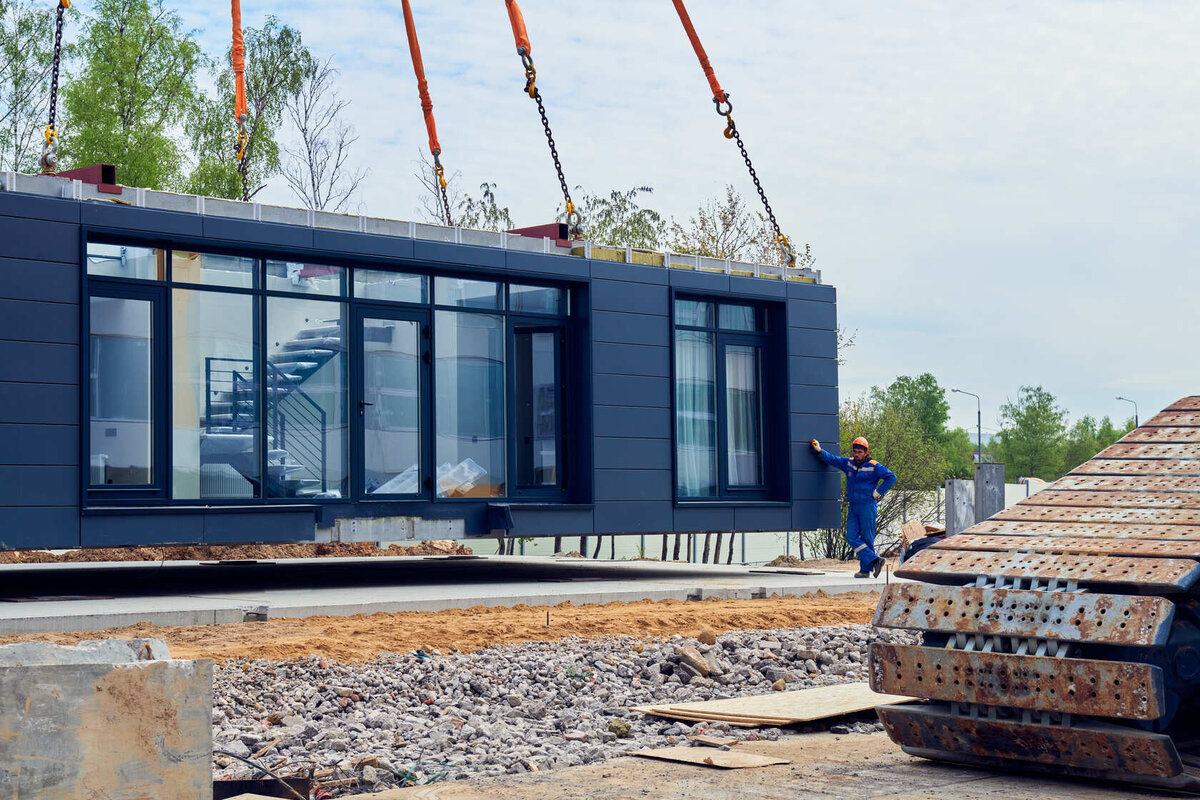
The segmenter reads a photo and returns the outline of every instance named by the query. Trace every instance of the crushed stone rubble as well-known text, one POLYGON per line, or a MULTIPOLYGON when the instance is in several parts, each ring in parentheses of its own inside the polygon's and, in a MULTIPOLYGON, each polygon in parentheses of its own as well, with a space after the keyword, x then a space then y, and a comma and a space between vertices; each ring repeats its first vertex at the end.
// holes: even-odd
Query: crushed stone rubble
MULTIPOLYGON (((315 657, 286 661, 228 661, 216 669, 213 720, 215 779, 263 778, 264 774, 230 753, 284 775, 313 775, 332 796, 441 781, 555 769, 600 761, 640 749, 690 743, 687 737, 703 731, 741 740, 779 739, 779 728, 741 729, 718 723, 674 721, 630 710, 631 706, 712 700, 866 680, 867 655, 871 641, 911 642, 913 634, 859 626, 758 630, 652 640, 623 636, 492 646, 469 654, 419 650, 412 654, 386 654, 368 662, 342 664, 315 657)), ((830 729, 835 733, 868 733, 883 728, 876 721, 840 721, 830 729)))

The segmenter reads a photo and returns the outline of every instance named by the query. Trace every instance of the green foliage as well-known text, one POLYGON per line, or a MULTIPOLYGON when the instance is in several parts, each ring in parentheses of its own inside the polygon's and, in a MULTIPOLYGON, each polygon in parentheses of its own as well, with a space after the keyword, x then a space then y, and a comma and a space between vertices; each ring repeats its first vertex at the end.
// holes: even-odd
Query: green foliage
POLYGON ((909 376, 899 376, 885 390, 874 386, 871 391, 871 400, 881 405, 890 406, 910 412, 916 419, 925 435, 931 437, 941 437, 945 431, 945 425, 949 417, 949 404, 946 398, 946 391, 931 373, 924 373, 914 378, 909 376))
POLYGON ((945 432, 942 438, 943 450, 947 468, 946 478, 973 479, 974 475, 974 452, 976 448, 975 435, 960 427, 945 432))
MULTIPOLYGON (((624 191, 612 190, 607 197, 583 193, 578 205, 587 239, 601 245, 650 249, 658 249, 666 231, 666 223, 658 212, 641 206, 638 201, 638 194, 650 194, 654 191, 651 187, 641 186, 624 191)), ((565 222, 565 210, 560 210, 557 220, 565 222)))
MULTIPOLYGON (((248 110, 246 155, 244 167, 248 192, 251 196, 262 188, 266 181, 281 169, 280 149, 277 137, 289 97, 299 91, 305 74, 311 71, 314 60, 296 29, 279 23, 275 17, 268 16, 262 28, 244 29, 246 56, 245 86, 248 110)), ((237 122, 234 116, 235 89, 230 50, 226 50, 223 68, 217 77, 215 96, 194 96, 189 133, 196 163, 186 181, 185 190, 190 193, 241 200, 243 177, 237 157, 237 122)))
POLYGON ((93 18, 86 23, 76 53, 80 62, 79 76, 64 85, 62 95, 65 123, 60 156, 67 167, 109 162, 116 165, 118 178, 124 184, 160 189, 178 187, 185 154, 173 134, 196 99, 195 77, 203 58, 192 32, 184 30, 178 13, 165 8, 163 0, 96 0, 92 5, 93 18))
MULTIPOLYGON (((0 169, 37 173, 43 140, 42 133, 47 122, 50 68, 52 64, 55 11, 48 4, 40 3, 35 6, 30 0, 0 0, 0 169)), ((64 57, 69 54, 71 48, 64 46, 64 57)))
POLYGON ((499 231, 507 231, 515 227, 508 207, 498 206, 495 195, 496 183, 484 183, 480 185, 481 197, 477 199, 464 195, 454 208, 458 209, 455 220, 458 225, 478 230, 499 231))
POLYGON ((1001 406, 1000 416, 1002 428, 992 445, 992 456, 1006 465, 1006 480, 1011 481, 1019 477, 1037 477, 1051 482, 1061 476, 1064 457, 1063 447, 1066 431, 1066 411, 1058 406, 1055 396, 1041 387, 1021 386, 1016 402, 1010 401, 1001 406))
POLYGON ((1098 424, 1089 414, 1079 420, 1067 431, 1064 441, 1061 463, 1061 471, 1065 473, 1094 457, 1098 453, 1117 441, 1134 427, 1132 419, 1127 421, 1124 427, 1118 429, 1106 415, 1098 424))

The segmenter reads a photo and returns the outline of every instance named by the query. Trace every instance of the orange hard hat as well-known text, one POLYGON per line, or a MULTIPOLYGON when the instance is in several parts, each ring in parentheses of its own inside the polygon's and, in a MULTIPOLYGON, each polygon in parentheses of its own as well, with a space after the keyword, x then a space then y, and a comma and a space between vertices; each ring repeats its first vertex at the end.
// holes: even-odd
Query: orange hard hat
POLYGON ((870 450, 869 444, 866 438, 860 436, 854 439, 851 444, 851 448, 859 446, 863 447, 869 454, 870 450))

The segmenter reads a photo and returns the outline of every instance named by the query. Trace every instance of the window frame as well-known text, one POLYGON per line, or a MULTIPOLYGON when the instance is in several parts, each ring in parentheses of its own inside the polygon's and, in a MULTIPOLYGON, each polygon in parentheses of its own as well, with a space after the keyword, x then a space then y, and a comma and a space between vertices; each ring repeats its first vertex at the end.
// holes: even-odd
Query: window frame
MULTIPOLYGON (((587 487, 571 476, 588 465, 575 463, 570 426, 576 422, 569 398, 586 388, 587 375, 578 375, 566 355, 582 346, 579 328, 588 324, 574 283, 545 276, 497 274, 468 267, 441 269, 438 265, 410 258, 330 253, 301 247, 255 242, 237 244, 186 234, 177 236, 84 225, 80 237, 81 356, 80 361, 80 505, 83 510, 190 507, 266 510, 272 506, 354 506, 379 509, 368 513, 427 513, 401 510, 444 503, 505 504, 511 502, 586 502, 586 498, 572 498, 570 493, 587 487), (270 297, 341 302, 348 325, 347 409, 352 418, 346 428, 348 491, 341 498, 268 497, 264 478, 255 498, 173 498, 172 292, 176 289, 248 295, 255 298, 254 361, 261 375, 270 349, 266 325, 270 297), (436 392, 434 311, 439 310, 497 315, 504 319, 505 365, 505 494, 495 497, 439 498, 432 479, 435 472, 436 392), (109 490, 90 487, 90 296, 154 298, 152 373, 153 486, 109 490), (422 403, 422 486, 420 495, 366 496, 360 422, 353 417, 362 397, 364 355, 359 347, 361 331, 356 330, 363 313, 381 315, 413 313, 424 316, 424 343, 430 362, 422 364, 422 379, 427 387, 422 403), (514 364, 511 354, 515 327, 533 324, 558 329, 558 443, 560 461, 557 486, 516 488, 514 364), (252 288, 176 281, 172 268, 175 251, 246 257, 254 261, 252 288), (89 243, 162 249, 163 279, 91 275, 87 272, 89 243), (344 269, 340 295, 268 289, 267 261, 302 261, 344 269), (356 294, 355 269, 422 276, 427 294, 423 302, 361 298, 356 294), (496 282, 503 308, 491 309, 436 304, 435 280, 440 277, 496 282), (561 293, 559 314, 511 310, 510 286, 553 288, 561 293)), ((259 381, 258 398, 260 411, 258 453, 260 476, 267 476, 266 381, 259 381)))
POLYGON ((509 476, 507 496, 524 499, 562 500, 569 489, 570 459, 567 450, 567 432, 569 425, 566 416, 568 405, 565 401, 569 383, 566 374, 565 353, 567 349, 567 319, 548 316, 537 316, 524 313, 509 315, 506 334, 508 352, 506 367, 508 390, 511 400, 507 405, 509 451, 507 455, 509 476), (556 482, 552 485, 522 485, 517 482, 517 447, 516 438, 517 398, 516 338, 518 327, 525 333, 554 333, 556 337, 554 359, 558 382, 555 400, 556 430, 555 434, 556 454, 556 482))
POLYGON ((789 476, 786 450, 774 443, 779 437, 767 435, 769 430, 788 431, 787 403, 770 405, 767 399, 786 387, 786 381, 778 377, 786 374, 786 344, 776 332, 784 331, 782 303, 767 302, 762 299, 731 295, 707 295, 690 291, 672 291, 669 296, 670 331, 672 480, 675 505, 732 505, 783 502, 788 501, 789 483, 772 476, 789 476), (716 494, 704 496, 688 496, 679 494, 679 455, 677 390, 678 386, 677 345, 676 332, 680 330, 700 332, 712 335, 716 397, 715 411, 716 494), (727 350, 731 346, 751 346, 758 349, 759 438, 760 484, 731 486, 729 482, 727 350), (757 332, 720 328, 720 309, 722 305, 752 306, 762 329, 757 332), (706 326, 676 323, 676 304, 677 300, 710 303, 713 309, 711 324, 706 326))

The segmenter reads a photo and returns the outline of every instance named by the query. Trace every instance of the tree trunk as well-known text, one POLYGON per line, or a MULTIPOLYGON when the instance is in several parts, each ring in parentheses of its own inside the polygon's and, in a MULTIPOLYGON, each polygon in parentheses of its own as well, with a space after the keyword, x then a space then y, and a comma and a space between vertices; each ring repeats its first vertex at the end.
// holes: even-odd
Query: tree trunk
POLYGON ((562 537, 557 535, 554 539, 554 554, 561 554, 562 550, 562 537))
POLYGON ((713 564, 719 564, 720 560, 720 556, 724 532, 717 532, 715 544, 713 551, 713 564))
POLYGON ((589 537, 585 536, 580 538, 580 554, 586 557, 588 550, 588 541, 589 537))
MULTIPOLYGON (((727 564, 732 564, 736 534, 732 531, 730 535, 728 553, 727 564)), ((743 531, 742 535, 744 540, 745 533, 743 531)))
POLYGON ((680 560, 680 554, 682 539, 682 534, 676 532, 675 536, 672 560, 676 561, 680 560))
POLYGON ((666 562, 668 559, 668 536, 664 533, 662 537, 661 561, 666 562))
POLYGON ((704 536, 704 540, 703 553, 701 563, 707 564, 710 556, 711 540, 712 535, 711 532, 706 532, 704 536))
POLYGON ((799 557, 801 561, 805 560, 803 533, 799 538, 799 557))
POLYGON ((592 556, 593 559, 598 559, 603 542, 604 537, 602 535, 597 537, 596 546, 592 556))

